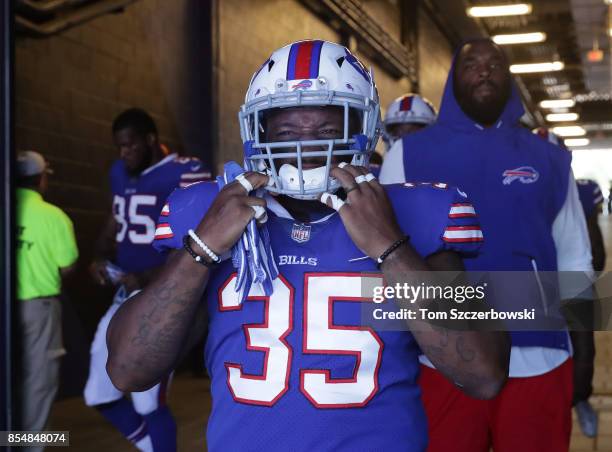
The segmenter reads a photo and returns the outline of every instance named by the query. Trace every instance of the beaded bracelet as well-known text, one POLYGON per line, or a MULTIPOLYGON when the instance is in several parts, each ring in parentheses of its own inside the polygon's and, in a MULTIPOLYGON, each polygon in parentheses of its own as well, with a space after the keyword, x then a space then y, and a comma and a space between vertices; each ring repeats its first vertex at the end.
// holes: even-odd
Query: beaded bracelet
POLYGON ((194 259, 198 263, 210 269, 216 266, 217 262, 209 262, 200 255, 195 252, 192 248, 189 242, 189 235, 185 235, 183 238, 183 244, 184 248, 194 259))
POLYGON ((218 255, 211 250, 196 234, 193 229, 189 229, 188 234, 194 241, 210 258, 214 263, 219 263, 221 259, 218 255))
POLYGON ((377 260, 377 265, 379 269, 380 267, 386 258, 392 253, 400 246, 405 243, 409 240, 409 236, 405 236, 393 243, 387 250, 383 252, 377 260))

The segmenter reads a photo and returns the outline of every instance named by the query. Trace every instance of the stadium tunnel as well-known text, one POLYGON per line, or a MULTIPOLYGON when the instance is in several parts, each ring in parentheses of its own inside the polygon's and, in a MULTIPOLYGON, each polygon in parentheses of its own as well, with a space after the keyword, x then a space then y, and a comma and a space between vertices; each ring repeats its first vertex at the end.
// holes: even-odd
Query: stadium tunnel
MULTIPOLYGON (((87 374, 90 344, 97 324, 114 294, 94 285, 88 272, 95 240, 111 207, 108 173, 118 154, 112 142, 111 125, 118 113, 132 106, 144 108, 156 120, 162 143, 182 155, 198 157, 216 173, 226 160, 242 161, 242 145, 237 117, 251 75, 272 50, 298 39, 318 38, 341 43, 358 55, 375 74, 383 108, 405 92, 420 93, 438 108, 455 47, 467 38, 493 37, 501 43, 506 36, 528 33, 522 42, 504 45, 512 64, 552 63, 545 72, 515 70, 514 77, 527 112, 523 120, 527 127, 552 127, 574 153, 575 176, 596 179, 607 197, 612 179, 612 104, 609 5, 602 0, 530 0, 528 15, 481 17, 467 11, 472 7, 519 3, 515 1, 395 0, 62 0, 16 0, 3 11, 3 116, 4 200, 10 200, 10 163, 16 150, 31 149, 44 153, 54 170, 46 199, 64 210, 73 221, 80 254, 77 275, 70 280, 62 296, 64 338, 67 354, 63 359, 60 390, 51 415, 51 430, 69 430, 74 450, 132 450, 130 445, 95 412, 85 406, 81 397, 87 374), (562 101, 560 109, 550 110, 546 101, 562 101)), ((179 368, 169 400, 179 424, 179 449, 202 448, 210 401, 206 377, 188 361, 179 368)), ((612 334, 596 333, 597 352, 593 402, 601 420, 597 438, 586 438, 574 424, 571 451, 612 451, 612 334)), ((4 227, 5 267, 11 268, 12 209, 6 207, 4 227)), ((599 220, 609 255, 612 248, 612 217, 607 206, 599 220)), ((7 308, 0 319, 6 323, 15 314, 7 302, 15 296, 9 280, 4 294, 7 308)), ((10 336, 5 335, 2 358, 9 363, 10 336)), ((1 397, 6 422, 16 414, 1 397)))

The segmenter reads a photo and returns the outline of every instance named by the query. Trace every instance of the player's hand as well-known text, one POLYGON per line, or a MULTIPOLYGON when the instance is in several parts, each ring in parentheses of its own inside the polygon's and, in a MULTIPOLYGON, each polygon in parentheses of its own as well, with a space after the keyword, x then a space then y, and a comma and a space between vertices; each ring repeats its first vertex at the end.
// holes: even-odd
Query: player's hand
MULTIPOLYGON (((267 203, 261 198, 249 196, 245 188, 237 180, 223 187, 197 228, 196 233, 207 246, 218 255, 223 254, 231 249, 241 236, 249 222, 256 214, 254 207, 258 206, 265 209, 267 203)), ((254 172, 245 172, 244 176, 255 190, 267 185, 269 177, 263 174, 254 172)))
MULTIPOLYGON (((330 175, 339 180, 347 194, 347 198, 344 205, 339 209, 339 213, 348 233, 356 246, 371 258, 376 259, 395 242, 404 236, 397 222, 394 211, 387 195, 380 183, 374 178, 369 181, 356 182, 355 177, 364 176, 369 173, 366 168, 347 165, 342 168, 338 167, 331 168, 330 175)), ((329 198, 326 203, 329 207, 333 207, 332 202, 329 198)))
POLYGON ((121 277, 118 284, 125 286, 126 294, 130 294, 134 291, 138 290, 142 288, 139 280, 137 276, 132 273, 128 273, 121 277))
POLYGON ((106 261, 104 260, 97 259, 90 264, 89 271, 92 277, 97 284, 104 286, 112 284, 110 276, 108 274, 106 267, 106 261))

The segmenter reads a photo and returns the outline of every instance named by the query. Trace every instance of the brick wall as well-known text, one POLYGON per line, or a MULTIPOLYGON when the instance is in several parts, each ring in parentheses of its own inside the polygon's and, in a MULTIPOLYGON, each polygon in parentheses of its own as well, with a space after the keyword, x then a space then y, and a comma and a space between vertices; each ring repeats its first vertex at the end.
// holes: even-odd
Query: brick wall
MULTIPOLYGON (((110 211, 110 201, 107 182, 110 163, 118 156, 111 142, 111 125, 113 118, 125 108, 139 106, 149 110, 157 122, 162 140, 175 149, 181 149, 181 142, 168 96, 164 76, 159 71, 160 42, 153 18, 162 21, 153 14, 156 1, 142 1, 127 8, 123 13, 104 16, 49 38, 18 38, 16 42, 16 145, 18 149, 34 149, 44 153, 55 169, 46 199, 64 209, 74 222, 81 255, 81 274, 71 286, 72 296, 90 332, 109 299, 92 286, 84 272, 85 265, 89 262, 93 241, 110 211)), ((173 23, 169 21, 168 34, 173 23)))

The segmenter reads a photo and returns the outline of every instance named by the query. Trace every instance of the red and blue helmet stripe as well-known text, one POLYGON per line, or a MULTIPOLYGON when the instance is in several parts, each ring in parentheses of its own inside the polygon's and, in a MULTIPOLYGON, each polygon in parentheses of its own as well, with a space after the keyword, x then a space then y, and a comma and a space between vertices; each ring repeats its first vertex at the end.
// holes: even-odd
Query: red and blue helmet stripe
POLYGON ((400 111, 410 111, 410 110, 412 106, 413 98, 414 97, 409 95, 402 98, 399 108, 400 111))
POLYGON ((319 71, 319 66, 321 51, 324 42, 320 40, 311 40, 309 41, 301 41, 293 44, 290 49, 287 71, 287 80, 306 79, 313 79, 318 77, 319 71))

